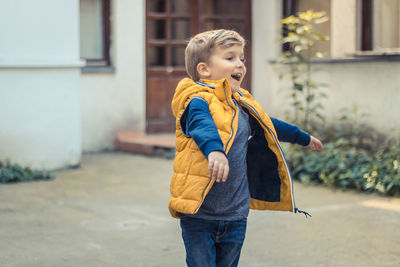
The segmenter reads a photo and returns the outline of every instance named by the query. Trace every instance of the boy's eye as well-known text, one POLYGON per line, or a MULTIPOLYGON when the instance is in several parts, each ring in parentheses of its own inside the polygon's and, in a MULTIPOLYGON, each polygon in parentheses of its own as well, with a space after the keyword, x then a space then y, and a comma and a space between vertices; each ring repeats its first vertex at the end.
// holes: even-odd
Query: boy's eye
POLYGON ((246 61, 246 59, 244 58, 239 59, 243 62, 241 63, 245 63, 246 61))
POLYGON ((229 60, 233 60, 233 57, 228 57, 225 59, 229 60))

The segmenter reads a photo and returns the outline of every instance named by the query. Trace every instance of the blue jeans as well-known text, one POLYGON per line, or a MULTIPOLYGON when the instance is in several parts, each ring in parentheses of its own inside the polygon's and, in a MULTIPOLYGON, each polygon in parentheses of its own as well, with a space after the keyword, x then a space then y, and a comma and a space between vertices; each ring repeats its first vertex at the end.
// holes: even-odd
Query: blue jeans
POLYGON ((189 267, 196 266, 203 267, 221 266, 219 267, 237 266, 239 259, 242 246, 245 238, 247 219, 236 221, 207 220, 198 218, 185 217, 183 216, 180 222, 184 242, 186 251, 186 262, 189 267))

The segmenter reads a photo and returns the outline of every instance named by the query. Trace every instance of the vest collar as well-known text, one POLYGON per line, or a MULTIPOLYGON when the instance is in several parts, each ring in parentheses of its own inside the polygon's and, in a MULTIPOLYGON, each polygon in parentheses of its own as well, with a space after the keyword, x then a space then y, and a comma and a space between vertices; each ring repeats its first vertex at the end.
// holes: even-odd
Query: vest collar
MULTIPOLYGON (((196 84, 203 86, 208 87, 212 89, 215 89, 215 85, 211 85, 213 84, 221 82, 223 83, 224 81, 224 79, 219 81, 215 81, 202 79, 199 81, 195 81, 196 84)), ((239 90, 236 92, 242 97, 244 97, 244 94, 239 90)), ((228 84, 227 81, 226 83, 228 84)))
POLYGON ((196 81, 194 82, 200 85, 208 87, 212 89, 215 89, 215 86, 204 83, 199 81, 196 81))
POLYGON ((225 79, 217 80, 213 80, 201 79, 198 81, 196 81, 196 84, 200 84, 199 85, 208 87, 213 89, 215 94, 219 100, 223 101, 227 101, 227 99, 232 97, 233 95, 227 79, 223 78, 225 79))

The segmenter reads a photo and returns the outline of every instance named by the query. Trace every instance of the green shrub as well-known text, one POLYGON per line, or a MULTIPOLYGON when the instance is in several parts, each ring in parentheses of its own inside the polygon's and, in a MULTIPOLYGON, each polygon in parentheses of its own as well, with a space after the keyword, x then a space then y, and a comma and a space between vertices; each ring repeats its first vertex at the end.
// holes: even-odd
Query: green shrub
POLYGON ((329 127, 319 134, 323 137, 324 146, 324 150, 319 152, 311 151, 309 149, 296 146, 285 147, 287 156, 292 172, 293 178, 305 183, 322 184, 336 188, 352 188, 360 191, 371 192, 379 192, 388 195, 400 195, 400 138, 395 142, 393 141, 381 142, 382 136, 365 126, 355 126, 338 124, 334 127, 329 127))
POLYGON ((28 167, 23 167, 16 163, 12 163, 8 160, 4 161, 0 161, 0 183, 9 183, 26 181, 43 180, 47 180, 52 179, 55 177, 48 172, 45 171, 33 170, 28 167))
POLYGON ((365 190, 373 189, 379 192, 391 195, 396 195, 400 194, 400 171, 399 167, 400 157, 400 136, 396 143, 392 144, 388 141, 376 154, 372 163, 368 165, 367 173, 366 171, 363 176, 364 180, 364 184, 363 185, 365 190))

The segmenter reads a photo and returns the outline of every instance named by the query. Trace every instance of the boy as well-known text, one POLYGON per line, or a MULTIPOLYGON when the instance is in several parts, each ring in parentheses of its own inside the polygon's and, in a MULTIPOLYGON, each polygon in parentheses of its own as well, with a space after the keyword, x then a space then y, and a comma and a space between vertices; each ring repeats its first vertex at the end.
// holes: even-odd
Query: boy
POLYGON ((181 219, 182 235, 186 250, 186 261, 188 266, 237 266, 246 230, 246 224, 249 208, 264 210, 277 210, 299 212, 294 203, 290 174, 278 140, 308 146, 315 151, 324 148, 319 140, 302 131, 296 126, 268 117, 250 93, 239 87, 246 73, 243 53, 245 40, 236 32, 227 30, 215 30, 198 34, 189 41, 185 51, 185 63, 187 72, 192 79, 185 78, 178 84, 172 103, 173 114, 176 118, 176 152, 174 164, 174 172, 171 182, 171 197, 169 203, 169 209, 172 216, 181 219))

